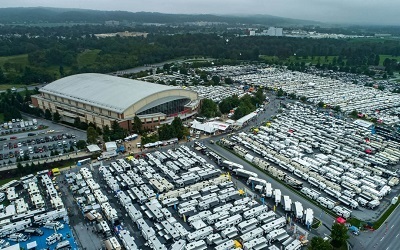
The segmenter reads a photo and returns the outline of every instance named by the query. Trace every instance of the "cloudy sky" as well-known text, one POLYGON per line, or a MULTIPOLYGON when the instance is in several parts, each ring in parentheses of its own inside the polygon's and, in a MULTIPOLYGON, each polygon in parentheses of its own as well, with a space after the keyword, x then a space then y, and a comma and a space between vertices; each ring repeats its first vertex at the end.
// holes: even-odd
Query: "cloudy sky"
POLYGON ((140 11, 160 12, 164 13, 211 14, 266 14, 285 17, 335 23, 380 24, 400 24, 400 16, 398 13, 400 9, 400 0, 0 0, 0 7, 34 7, 38 6, 76 8, 106 10, 123 10, 135 12, 140 11))

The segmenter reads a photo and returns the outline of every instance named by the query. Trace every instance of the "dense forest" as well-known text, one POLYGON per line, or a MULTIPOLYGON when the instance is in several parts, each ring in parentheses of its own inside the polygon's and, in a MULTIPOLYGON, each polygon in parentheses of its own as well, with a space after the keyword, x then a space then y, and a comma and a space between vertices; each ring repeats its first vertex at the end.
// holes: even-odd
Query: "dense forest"
MULTIPOLYGON (((28 54, 26 64, 8 62, 4 63, 0 69, 0 83, 23 83, 28 84, 36 82, 48 82, 66 75, 87 72, 98 72, 103 73, 121 70, 141 65, 154 63, 181 57, 206 56, 218 59, 241 60, 251 60, 256 61, 260 59, 260 55, 272 56, 281 59, 288 58, 294 55, 298 57, 329 56, 337 56, 338 65, 352 67, 361 67, 371 65, 376 65, 377 56, 382 55, 400 56, 400 42, 396 40, 362 39, 320 39, 277 37, 237 37, 228 35, 206 34, 150 35, 146 38, 140 37, 113 37, 100 39, 90 34, 84 36, 66 37, 53 36, 47 37, 36 37, 32 38, 25 35, 17 37, 0 38, 0 56, 10 56, 24 54, 28 54), (90 60, 86 62, 80 61, 80 55, 89 51, 94 51, 90 60)), ((386 64, 393 68, 398 63, 390 61, 386 64)))

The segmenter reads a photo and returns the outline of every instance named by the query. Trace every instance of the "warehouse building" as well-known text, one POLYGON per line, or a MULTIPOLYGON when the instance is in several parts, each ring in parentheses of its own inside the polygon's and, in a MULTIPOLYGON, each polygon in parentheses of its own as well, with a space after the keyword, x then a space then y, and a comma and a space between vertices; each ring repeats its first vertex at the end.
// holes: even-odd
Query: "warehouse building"
POLYGON ((59 112, 63 121, 71 123, 79 116, 80 122, 93 123, 100 128, 107 125, 111 127, 112 121, 117 121, 121 126, 129 131, 132 129, 133 118, 137 115, 141 120, 145 128, 153 129, 161 123, 166 123, 171 120, 176 116, 186 118, 196 114, 200 101, 196 92, 180 88, 118 77, 103 74, 91 73, 86 73, 66 77, 55 81, 45 86, 39 90, 40 94, 32 96, 32 104, 37 107, 43 110, 49 109, 52 113, 59 112))

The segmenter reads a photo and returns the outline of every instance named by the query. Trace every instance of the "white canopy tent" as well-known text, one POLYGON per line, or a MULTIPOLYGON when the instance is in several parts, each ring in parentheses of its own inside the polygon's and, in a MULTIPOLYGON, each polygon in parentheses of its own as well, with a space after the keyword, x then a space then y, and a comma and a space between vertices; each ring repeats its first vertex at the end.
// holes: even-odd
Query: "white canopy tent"
POLYGON ((191 128, 202 131, 206 133, 212 134, 216 132, 218 129, 210 125, 205 123, 203 124, 195 120, 195 121, 192 122, 192 124, 191 128))
POLYGON ((87 147, 88 151, 92 153, 92 152, 96 152, 101 151, 100 147, 98 145, 92 144, 93 145, 88 145, 87 147))
POLYGON ((255 112, 253 112, 237 120, 235 124, 237 126, 243 126, 244 124, 245 123, 250 120, 256 116, 257 116, 257 113, 255 112))

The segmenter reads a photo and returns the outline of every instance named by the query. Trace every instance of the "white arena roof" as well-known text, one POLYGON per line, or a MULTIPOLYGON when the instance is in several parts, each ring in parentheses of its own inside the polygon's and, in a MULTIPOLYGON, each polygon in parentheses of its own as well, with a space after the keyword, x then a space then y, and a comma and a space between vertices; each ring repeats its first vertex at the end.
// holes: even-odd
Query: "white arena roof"
POLYGON ((124 112, 127 108, 144 98, 150 95, 165 91, 175 90, 175 89, 179 90, 180 88, 124 78, 109 75, 94 73, 84 73, 70 76, 57 80, 47 85, 40 89, 40 92, 49 94, 84 103, 120 113, 124 112))

